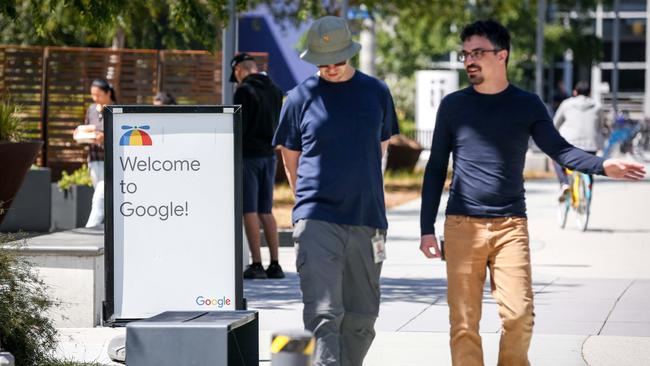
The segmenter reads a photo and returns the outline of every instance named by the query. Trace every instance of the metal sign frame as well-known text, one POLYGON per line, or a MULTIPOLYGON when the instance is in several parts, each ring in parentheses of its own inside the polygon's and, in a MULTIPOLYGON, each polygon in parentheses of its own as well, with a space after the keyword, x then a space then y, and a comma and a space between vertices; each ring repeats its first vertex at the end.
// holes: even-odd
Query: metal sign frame
POLYGON ((234 190, 235 195, 233 211, 235 225, 234 229, 234 266, 235 292, 234 301, 235 310, 246 310, 245 301, 243 297, 242 256, 243 235, 242 224, 243 211, 242 202, 242 135, 241 106, 235 105, 213 106, 153 106, 131 105, 112 105, 105 107, 103 113, 105 137, 105 229, 105 251, 104 256, 105 272, 105 300, 103 304, 103 321, 112 326, 122 326, 131 321, 140 319, 120 319, 115 317, 114 310, 115 290, 114 285, 115 271, 114 255, 115 251, 114 242, 114 198, 113 191, 115 183, 113 173, 114 162, 113 137, 113 116, 117 111, 123 114, 130 113, 151 114, 180 113, 189 114, 202 113, 219 114, 228 113, 233 115, 234 155, 234 190))

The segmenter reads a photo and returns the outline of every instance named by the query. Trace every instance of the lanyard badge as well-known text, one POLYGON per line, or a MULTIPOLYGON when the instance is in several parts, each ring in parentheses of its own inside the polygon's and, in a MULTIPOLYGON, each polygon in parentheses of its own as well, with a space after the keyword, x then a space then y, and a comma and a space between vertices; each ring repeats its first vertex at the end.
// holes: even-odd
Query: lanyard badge
POLYGON ((386 258, 385 239, 378 229, 377 229, 371 241, 372 242, 374 262, 379 263, 383 262, 386 258))

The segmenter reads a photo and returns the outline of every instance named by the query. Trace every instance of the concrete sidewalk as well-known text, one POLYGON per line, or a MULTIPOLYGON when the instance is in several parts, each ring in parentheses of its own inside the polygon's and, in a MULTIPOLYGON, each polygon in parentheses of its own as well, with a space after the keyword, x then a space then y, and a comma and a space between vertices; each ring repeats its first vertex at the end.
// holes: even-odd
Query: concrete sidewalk
MULTIPOLYGON (((599 179, 596 183, 590 232, 583 233, 571 226, 565 230, 559 229, 556 221, 557 183, 551 181, 527 183, 527 191, 535 299, 535 332, 530 352, 532 365, 650 365, 650 266, 647 262, 650 257, 650 222, 647 218, 647 208, 650 203, 650 182, 630 183, 599 179)), ((444 262, 427 260, 419 253, 419 202, 415 201, 389 211, 388 259, 385 263, 382 275, 382 308, 376 325, 377 337, 364 364, 370 366, 451 365, 448 341, 448 316, 444 262)), ((301 302, 293 248, 281 248, 281 263, 287 273, 286 279, 245 281, 245 293, 250 309, 260 310, 260 355, 263 365, 268 365, 270 334, 273 330, 301 327, 301 302)), ((124 330, 104 329, 62 329, 61 354, 70 357, 106 362, 104 346, 111 337, 124 330)), ((495 365, 497 360, 500 325, 495 303, 486 284, 481 327, 486 365, 495 365)), ((268 253, 263 253, 266 264, 268 253)))

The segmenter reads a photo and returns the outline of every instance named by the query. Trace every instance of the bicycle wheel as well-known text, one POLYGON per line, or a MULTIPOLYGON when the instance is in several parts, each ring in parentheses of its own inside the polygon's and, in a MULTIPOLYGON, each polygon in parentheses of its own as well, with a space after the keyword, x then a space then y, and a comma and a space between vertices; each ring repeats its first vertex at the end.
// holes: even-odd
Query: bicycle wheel
POLYGON ((578 190, 578 204, 576 205, 577 221, 579 227, 582 231, 586 231, 588 225, 590 213, 591 192, 590 183, 590 178, 586 175, 581 175, 578 190))
POLYGON ((632 154, 635 159, 640 162, 645 163, 650 162, 650 151, 647 140, 647 137, 640 133, 632 140, 632 154))

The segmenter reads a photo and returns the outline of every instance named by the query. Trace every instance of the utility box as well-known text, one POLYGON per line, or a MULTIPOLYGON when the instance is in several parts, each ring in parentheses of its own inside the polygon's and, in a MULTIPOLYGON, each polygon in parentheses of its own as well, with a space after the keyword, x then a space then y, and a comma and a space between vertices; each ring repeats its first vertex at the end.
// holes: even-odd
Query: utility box
POLYGON ((165 312, 148 319, 130 322, 126 326, 126 362, 128 366, 146 366, 155 365, 159 366, 198 365, 225 366, 259 366, 258 312, 254 311, 211 311, 209 312, 165 312))

